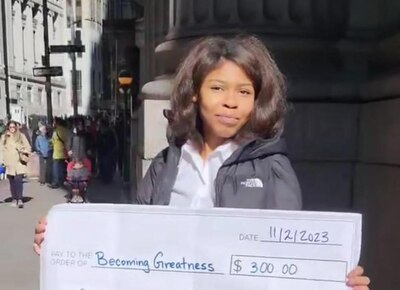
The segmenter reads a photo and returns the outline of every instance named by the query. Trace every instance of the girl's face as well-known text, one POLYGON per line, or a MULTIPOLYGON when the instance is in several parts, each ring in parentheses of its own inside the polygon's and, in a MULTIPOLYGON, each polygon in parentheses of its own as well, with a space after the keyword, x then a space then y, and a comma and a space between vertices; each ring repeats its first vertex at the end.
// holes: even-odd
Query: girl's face
POLYGON ((227 139, 234 137, 238 132, 247 122, 254 107, 255 95, 255 91, 252 82, 241 68, 231 61, 223 61, 220 65, 206 76, 200 88, 200 95, 198 100, 203 127, 205 141, 212 139, 221 142, 227 139))
POLYGON ((10 123, 8 129, 11 134, 14 134, 15 133, 17 129, 17 125, 14 123, 10 123))

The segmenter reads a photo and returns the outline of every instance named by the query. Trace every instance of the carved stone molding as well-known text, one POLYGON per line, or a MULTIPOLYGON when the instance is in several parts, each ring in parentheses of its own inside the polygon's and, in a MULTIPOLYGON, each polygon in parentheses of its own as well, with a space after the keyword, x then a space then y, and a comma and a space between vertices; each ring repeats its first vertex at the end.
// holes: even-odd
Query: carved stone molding
POLYGON ((175 0, 173 6, 173 12, 171 25, 166 39, 176 39, 182 37, 196 36, 214 32, 224 33, 228 33, 235 30, 263 33, 276 33, 278 30, 281 35, 290 35, 324 37, 337 37, 342 35, 346 32, 349 16, 349 1, 344 0, 234 0, 175 0))

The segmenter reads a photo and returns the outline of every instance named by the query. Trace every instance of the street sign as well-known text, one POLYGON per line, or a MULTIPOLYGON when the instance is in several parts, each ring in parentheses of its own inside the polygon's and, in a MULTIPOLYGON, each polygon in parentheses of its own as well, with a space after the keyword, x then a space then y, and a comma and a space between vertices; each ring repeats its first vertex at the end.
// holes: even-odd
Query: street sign
POLYGON ((63 75, 63 71, 61 66, 56 66, 52 67, 41 67, 33 68, 33 74, 35 77, 44 76, 61 76, 63 75))
POLYGON ((81 53, 85 52, 85 46, 83 45, 53 45, 51 46, 50 47, 50 53, 81 53))

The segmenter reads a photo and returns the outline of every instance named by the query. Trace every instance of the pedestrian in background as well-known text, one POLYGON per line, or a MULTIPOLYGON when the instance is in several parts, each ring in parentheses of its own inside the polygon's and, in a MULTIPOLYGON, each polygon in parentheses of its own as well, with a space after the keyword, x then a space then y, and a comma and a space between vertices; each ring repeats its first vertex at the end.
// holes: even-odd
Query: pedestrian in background
POLYGON ((20 132, 16 121, 10 121, 7 125, 7 132, 0 137, 0 150, 3 152, 0 155, 3 159, 0 163, 5 165, 8 180, 9 180, 11 196, 11 206, 18 206, 19 208, 23 208, 23 179, 26 172, 27 164, 31 150, 31 147, 25 135, 20 132))
POLYGON ((31 134, 32 134, 30 130, 29 129, 26 124, 17 123, 19 131, 19 132, 25 136, 31 147, 31 152, 33 152, 32 149, 33 145, 32 144, 31 134))
POLYGON ((97 135, 95 122, 89 117, 87 117, 85 121, 85 133, 87 137, 87 141, 88 141, 86 145, 88 153, 88 157, 91 162, 92 167, 91 172, 92 176, 96 176, 97 170, 97 164, 96 141, 97 135))
POLYGON ((111 126, 108 120, 102 119, 100 122, 100 126, 96 141, 97 141, 97 155, 99 174, 102 182, 106 184, 112 182, 115 173, 116 167, 116 162, 117 140, 116 135, 111 126))
POLYGON ((66 123, 63 119, 56 117, 53 125, 54 129, 51 141, 53 149, 53 181, 50 187, 53 188, 57 188, 61 187, 64 183, 66 172, 66 161, 67 157, 66 144, 68 137, 68 131, 66 127, 66 123))
POLYGON ((85 129, 83 124, 83 120, 79 119, 74 120, 74 124, 71 135, 70 133, 69 135, 67 145, 68 157, 73 160, 74 159, 78 158, 79 159, 83 159, 87 157, 88 150, 87 148, 87 144, 89 141, 85 132, 85 129))
POLYGON ((48 171, 52 169, 48 167, 48 160, 50 152, 50 139, 47 134, 47 129, 45 125, 43 124, 39 124, 38 136, 36 137, 35 144, 35 149, 39 156, 39 163, 40 167, 39 182, 42 186, 43 185, 50 180, 48 178, 49 174, 48 171))

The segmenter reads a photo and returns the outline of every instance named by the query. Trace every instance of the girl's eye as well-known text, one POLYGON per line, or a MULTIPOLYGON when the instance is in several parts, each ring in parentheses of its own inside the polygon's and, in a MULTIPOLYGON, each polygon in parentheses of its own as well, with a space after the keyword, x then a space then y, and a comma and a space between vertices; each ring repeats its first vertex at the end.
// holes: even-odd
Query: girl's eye
POLYGON ((241 90, 240 92, 241 94, 250 95, 251 93, 249 91, 245 90, 241 90))
POLYGON ((214 86, 210 88, 212 89, 211 90, 217 91, 221 91, 222 89, 222 87, 214 86))

